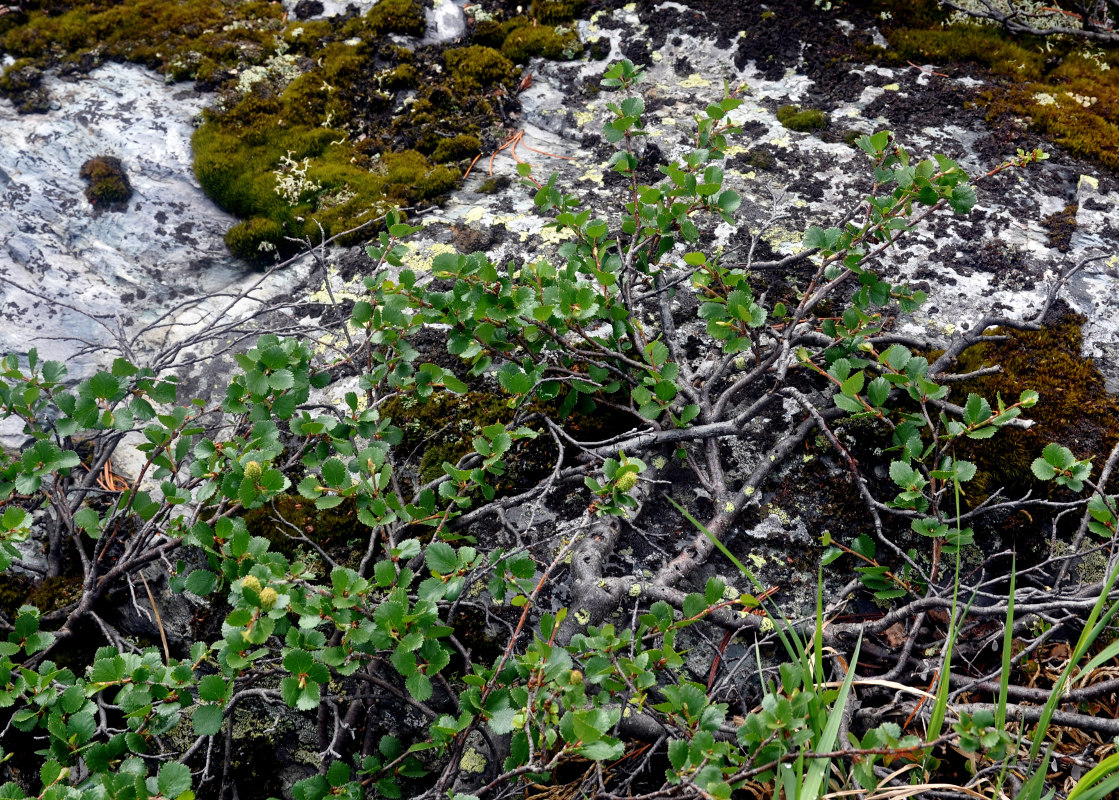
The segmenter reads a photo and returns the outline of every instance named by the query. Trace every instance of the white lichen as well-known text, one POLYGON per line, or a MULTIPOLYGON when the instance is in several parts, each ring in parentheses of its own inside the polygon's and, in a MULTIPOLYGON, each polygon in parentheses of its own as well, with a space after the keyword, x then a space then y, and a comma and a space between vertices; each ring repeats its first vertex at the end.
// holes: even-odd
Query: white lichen
POLYGON ((292 157, 295 151, 288 151, 287 155, 281 156, 279 166, 272 172, 276 179, 275 193, 291 205, 297 205, 308 195, 318 192, 322 185, 306 176, 310 166, 310 158, 305 158, 298 162, 292 157))
POLYGON ((238 76, 237 91, 242 96, 249 94, 255 85, 263 81, 271 81, 279 92, 301 74, 298 65, 296 56, 288 54, 278 53, 266 59, 264 64, 251 66, 242 70, 238 76))

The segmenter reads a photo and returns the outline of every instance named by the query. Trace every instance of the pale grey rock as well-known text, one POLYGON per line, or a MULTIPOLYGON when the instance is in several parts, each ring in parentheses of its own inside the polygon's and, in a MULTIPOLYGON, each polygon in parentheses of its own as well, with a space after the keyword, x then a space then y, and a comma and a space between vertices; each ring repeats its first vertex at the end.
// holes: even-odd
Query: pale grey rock
MULTIPOLYGON (((742 223, 755 231, 772 212, 784 214, 762 237, 777 254, 799 251, 801 232, 810 225, 832 226, 866 192, 870 162, 846 143, 784 129, 773 110, 783 104, 806 102, 818 88, 806 74, 790 69, 777 80, 767 79, 751 61, 736 69, 732 55, 712 41, 684 34, 666 39, 639 88, 649 101, 646 141, 638 146, 655 145, 666 159, 681 156, 689 149, 693 115, 721 97, 724 82, 733 87, 744 85, 744 104, 730 116, 749 131, 730 143, 726 184, 743 194, 742 223), (734 166, 733 156, 760 146, 771 149, 787 167, 767 172, 734 166), (678 74, 677 63, 688 63, 688 74, 678 74)), ((1086 199, 1077 218, 1082 226, 1068 255, 1051 246, 1042 219, 1066 206, 1069 187, 1054 185, 1054 167, 1044 163, 1018 173, 1011 191, 993 191, 981 183, 976 214, 961 218, 942 210, 875 266, 884 276, 930 283, 930 300, 920 312, 899 319, 899 331, 941 343, 991 312, 1026 319, 1039 312, 1049 287, 1069 265, 1086 256, 1115 251, 1119 238, 1117 199, 1093 190, 1094 212, 1086 199), (984 244, 993 244, 1025 263, 1021 273, 1007 277, 967 265, 984 244)), ((605 151, 596 148, 600 126, 610 117, 605 104, 618 99, 614 92, 603 92, 589 101, 573 102, 576 86, 597 83, 606 62, 535 62, 530 65, 533 85, 521 93, 523 142, 516 155, 532 164, 538 181, 557 170, 560 186, 576 191, 600 217, 617 212, 620 196, 605 182, 605 151), (551 158, 533 151, 543 150, 564 158, 551 158)), ((867 65, 855 70, 868 84, 857 98, 830 111, 833 129, 866 132, 895 129, 902 144, 916 156, 949 153, 973 176, 996 166, 984 145, 988 133, 978 117, 970 127, 955 116, 938 125, 911 125, 903 111, 892 118, 865 114, 872 102, 888 116, 892 105, 881 98, 896 97, 902 107, 912 92, 936 79, 974 90, 976 79, 935 77, 920 70, 867 65)), ((543 228, 549 216, 535 213, 531 194, 517 186, 516 160, 508 147, 493 158, 492 173, 512 180, 512 188, 495 194, 477 193, 490 174, 489 159, 480 159, 469 179, 427 223, 436 227, 416 241, 417 252, 432 252, 438 225, 502 228, 508 235, 490 251, 494 260, 522 262, 548 255, 565 236, 543 228)), ((1104 261, 1076 276, 1064 294, 1075 309, 1089 316, 1086 354, 1096 355, 1105 374, 1118 373, 1112 359, 1119 333, 1113 277, 1116 263, 1104 261)), ((609 11, 611 25, 603 26, 605 11, 578 25, 583 41, 608 40, 611 59, 620 57, 620 41, 640 35, 644 27, 634 10, 609 11)), ((740 229, 720 223, 711 232, 715 247, 728 242, 740 229)), ((1088 166, 1082 186, 1098 185, 1099 173, 1088 166)), ((430 258, 416 256, 421 269, 430 258)))
MULTIPOLYGON (((8 101, 0 101, 0 311, 0 352, 24 355, 34 346, 41 358, 66 361, 72 379, 80 379, 107 365, 116 354, 106 349, 121 331, 133 330, 164 315, 171 325, 144 343, 155 348, 172 336, 213 323, 214 312, 225 308, 225 300, 203 302, 200 307, 176 310, 182 303, 217 293, 238 293, 258 279, 229 254, 221 237, 237 220, 216 207, 199 188, 193 174, 190 141, 194 119, 210 97, 178 85, 168 85, 156 74, 137 66, 106 64, 82 80, 71 82, 48 76, 45 81, 58 107, 46 114, 19 115, 8 101), (135 191, 125 212, 100 214, 84 197, 80 166, 96 154, 120 157, 135 191), (78 356, 88 343, 94 350, 78 356)), ((259 298, 289 292, 304 279, 304 270, 296 269, 275 276, 257 294, 259 298)), ((9 422, 0 424, 0 445, 17 447, 22 438, 9 422)))
POLYGON ((462 7, 467 4, 467 0, 434 0, 434 7, 425 7, 424 11, 427 24, 427 31, 421 43, 425 45, 451 42, 460 38, 466 32, 466 22, 462 7))
MULTIPOLYGON (((13 544, 19 553, 18 559, 14 561, 10 568, 13 573, 20 574, 36 579, 41 579, 47 574, 48 566, 44 542, 37 536, 32 536, 24 540, 13 544)), ((39 510, 32 514, 30 526, 33 531, 41 528, 44 521, 42 517, 50 512, 39 510)))
POLYGON ((1077 182, 1076 203, 1076 229, 1071 236, 1070 251, 1081 258, 1092 255, 1110 253, 1109 257, 1090 263, 1070 280, 1069 291, 1077 306, 1088 318, 1083 327, 1085 354, 1094 358, 1104 377, 1108 392, 1119 392, 1119 339, 1116 335, 1116 293, 1119 287, 1119 200, 1114 194, 1101 193, 1098 179, 1090 175, 1081 175, 1077 182))

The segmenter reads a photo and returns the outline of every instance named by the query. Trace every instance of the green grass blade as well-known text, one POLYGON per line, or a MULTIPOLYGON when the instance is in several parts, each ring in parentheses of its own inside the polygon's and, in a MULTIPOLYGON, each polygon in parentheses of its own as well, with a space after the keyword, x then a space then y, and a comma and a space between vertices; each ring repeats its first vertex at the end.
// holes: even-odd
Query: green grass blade
POLYGON ((1110 574, 1091 612, 1068 663, 1062 672, 1045 705, 1040 716, 1029 756, 1031 761, 1035 759, 1039 753, 1053 715, 1064 693, 1065 686, 1071 673, 1087 650, 1106 627, 1108 621, 1119 609, 1119 605, 1111 607, 1101 621, 1100 615, 1119 576, 1119 563, 1110 574))
MULTIPOLYGON (((947 709, 953 648, 956 631, 957 622, 960 617, 958 613, 958 605, 961 563, 961 548, 957 543, 955 555, 955 569, 952 600, 949 625, 945 644, 943 664, 939 678, 937 694, 927 731, 927 741, 934 741, 940 737, 947 709)), ((961 491, 957 465, 954 469, 954 489, 956 512, 956 526, 959 530, 961 516, 960 503, 961 491)), ((969 609, 975 595, 968 602, 969 609)), ((932 757, 931 748, 927 756, 932 757)), ((953 463, 956 456, 953 452, 953 463)))
POLYGON ((818 583, 816 613, 816 623, 813 638, 813 661, 815 681, 820 686, 824 681, 822 650, 823 608, 823 589, 822 566, 818 568, 818 583))
POLYGON ((1110 795, 1119 785, 1119 754, 1113 754, 1082 776, 1065 800, 1096 800, 1110 795))
POLYGON ((1116 790, 1119 789, 1119 775, 1113 775, 1082 795, 1078 795, 1077 800, 1110 800, 1116 797, 1116 790))
MULTIPOLYGON (((860 634, 844 681, 835 700, 823 732, 816 746, 816 753, 830 752, 834 749, 858 661, 862 638, 860 634)), ((798 797, 808 800, 816 800, 819 796, 831 764, 831 759, 819 758, 813 759, 808 769, 798 797)))
MULTIPOLYGON (((665 496, 667 500, 694 526, 704 534, 740 572, 750 580, 759 594, 764 593, 765 589, 750 570, 730 552, 728 548, 698 520, 672 498, 665 496)), ((770 601, 774 614, 779 614, 785 625, 784 629, 775 622, 774 629, 790 657, 798 661, 807 670, 810 666, 807 656, 806 647, 794 630, 791 623, 775 604, 770 601)))
MULTIPOLYGON (((1015 800, 1043 800, 1043 794, 1051 754, 1051 750, 1046 750, 1039 769, 1031 775, 1023 785, 1015 800)), ((1044 796, 1044 800, 1048 800, 1054 796, 1056 792, 1055 786, 1044 796)))
POLYGON ((946 714, 950 684, 950 672, 957 619, 960 564, 960 548, 957 548, 956 559, 956 569, 950 618, 944 649, 943 665, 940 673, 936 699, 933 707, 927 732, 927 741, 934 741, 940 737, 946 714))
POLYGON ((1007 617, 1004 631, 999 693, 996 709, 995 730, 1005 730, 1006 711, 1012 656, 1014 612, 1016 580, 1016 553, 1012 558, 1012 564, 1009 587, 1007 617))
POLYGON ((1117 656, 1119 656, 1119 640, 1109 645, 1087 663, 1081 670, 1081 674, 1086 676, 1100 666, 1111 661, 1117 656))

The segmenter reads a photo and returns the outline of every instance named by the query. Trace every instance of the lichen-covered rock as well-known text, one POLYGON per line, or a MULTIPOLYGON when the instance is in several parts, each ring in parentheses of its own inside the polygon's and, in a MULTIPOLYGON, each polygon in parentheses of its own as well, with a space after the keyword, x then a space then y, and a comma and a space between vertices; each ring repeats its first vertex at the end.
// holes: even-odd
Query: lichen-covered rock
POLYGON ((8 96, 20 114, 43 113, 50 109, 50 95, 42 84, 42 71, 28 59, 21 59, 8 66, 0 77, 0 92, 8 96))
MULTIPOLYGON (((0 352, 22 354, 36 346, 41 358, 66 361, 70 379, 82 380, 110 363, 115 354, 105 349, 95 356, 73 357, 81 345, 62 336, 107 343, 105 328, 82 312, 118 320, 129 331, 188 300, 252 284, 257 278, 230 255, 221 237, 237 220, 215 207, 198 187, 191 170, 192 119, 212 96, 174 85, 141 66, 107 63, 80 81, 69 82, 47 74, 42 86, 58 103, 44 115, 25 116, 9 101, 0 98, 0 265, 12 283, 0 284, 0 352), (125 214, 83 213, 85 184, 78 172, 87 159, 97 153, 114 153, 127 167, 133 194, 125 214)), ((227 302, 215 300, 171 315, 167 322, 209 325, 227 302)), ((258 296, 290 295, 306 273, 300 268, 274 275, 258 296)), ((0 423, 0 445, 18 448, 24 439, 18 424, 0 423)), ((161 331, 141 346, 158 346, 169 331, 161 331)))

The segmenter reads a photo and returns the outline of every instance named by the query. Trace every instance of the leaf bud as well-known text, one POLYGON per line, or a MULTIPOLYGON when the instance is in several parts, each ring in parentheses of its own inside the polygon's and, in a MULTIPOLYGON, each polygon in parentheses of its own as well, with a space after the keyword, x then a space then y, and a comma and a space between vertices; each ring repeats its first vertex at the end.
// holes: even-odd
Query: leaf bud
POLYGON ((633 470, 629 470, 619 475, 615 481, 615 485, 618 490, 624 492, 628 492, 637 484, 638 478, 637 472, 633 470))
POLYGON ((244 589, 250 589, 256 593, 261 594, 262 586, 258 578, 252 575, 246 575, 241 581, 241 587, 244 589))
POLYGON ((274 607, 277 601, 279 596, 277 591, 271 587, 267 587, 259 592, 261 607, 266 611, 267 611, 274 607))

